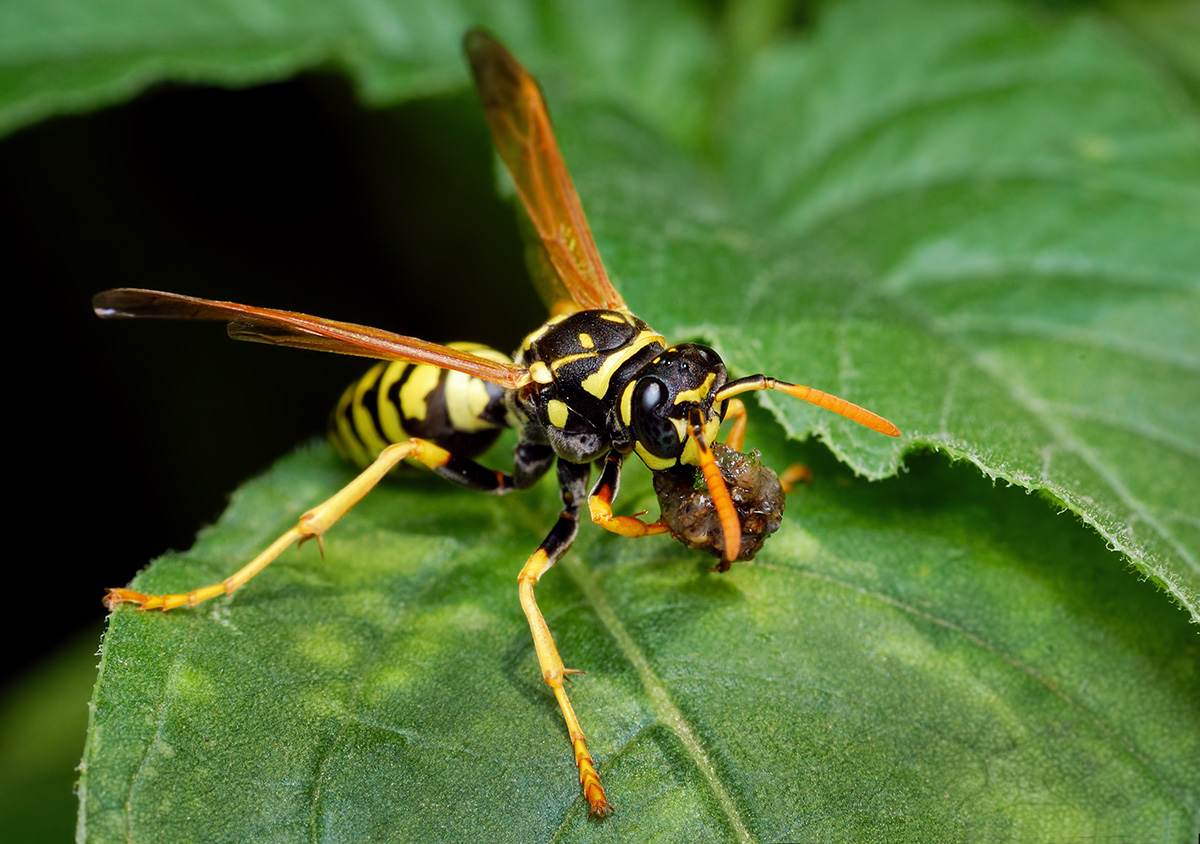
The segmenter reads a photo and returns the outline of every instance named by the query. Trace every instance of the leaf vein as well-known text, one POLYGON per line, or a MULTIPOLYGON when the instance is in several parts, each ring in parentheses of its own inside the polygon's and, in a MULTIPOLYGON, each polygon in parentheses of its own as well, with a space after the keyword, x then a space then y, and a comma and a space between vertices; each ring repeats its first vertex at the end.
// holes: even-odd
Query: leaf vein
POLYGON ((635 670, 650 699, 658 720, 676 736, 706 783, 726 818, 734 830, 736 839, 743 842, 755 842, 732 796, 718 777, 703 745, 695 730, 672 700, 666 686, 608 602, 593 573, 583 563, 577 554, 566 558, 560 564, 572 581, 581 591, 594 612, 635 670))
MULTIPOLYGON (((794 190, 779 203, 780 207, 794 209, 789 215, 778 209, 770 215, 779 219, 779 229, 791 236, 808 235, 820 225, 832 222, 835 218, 856 216, 887 200, 913 193, 929 194, 930 190, 964 186, 971 189, 986 186, 994 192, 996 186, 1035 185, 1058 185, 1078 193, 1085 178, 1089 179, 1090 198, 1094 199, 1103 193, 1120 200, 1189 207, 1182 201, 1194 199, 1178 187, 1150 181, 1147 177, 1141 181, 1109 175, 1101 181, 1082 165, 1067 166, 1061 161, 1040 165, 1030 162, 987 168, 974 161, 936 173, 919 169, 900 177, 874 180, 868 189, 839 191, 830 198, 804 201, 803 197, 811 195, 805 187, 794 190)), ((1184 213, 1177 207, 1171 211, 1177 217, 1184 213)))
POLYGON ((960 635, 970 643, 992 654, 1041 685, 1065 704, 1088 720, 1098 732, 1111 739, 1118 745, 1163 788, 1189 817, 1197 818, 1197 813, 1184 796, 1177 792, 1170 782, 1161 777, 1148 758, 1143 755, 1129 737, 1104 721, 1081 702, 1076 700, 1053 680, 1034 667, 958 623, 934 614, 887 594, 818 571, 755 563, 762 568, 788 572, 818 580, 872 599, 960 635))
POLYGON ((949 331, 974 331, 1049 339, 1075 346, 1116 351, 1126 356, 1135 357, 1149 362, 1173 366, 1200 374, 1200 357, 1174 352, 1128 340, 1111 331, 1099 332, 1086 329, 1058 326, 1038 320, 997 318, 985 316, 964 315, 942 320, 942 325, 949 331))
MULTIPOLYGON (((967 343, 951 332, 932 314, 912 300, 888 294, 888 298, 894 307, 910 311, 928 325, 931 331, 962 351, 973 364, 991 377, 1016 405, 1024 408, 1043 425, 1054 442, 1072 451, 1100 478, 1135 517, 1141 520, 1170 547, 1191 570, 1200 572, 1200 564, 1184 545, 1096 454, 1088 444, 1074 435, 1048 410, 1050 403, 1023 383, 1010 367, 1004 367, 998 359, 967 343)), ((1172 578, 1162 578, 1163 567, 1150 549, 1136 547, 1129 532, 1123 533, 1106 524, 1103 516, 1107 515, 1094 500, 1082 500, 1064 486, 1043 481, 1039 486, 1056 495, 1113 546, 1146 571, 1152 572, 1161 585, 1188 611, 1194 621, 1200 622, 1200 600, 1192 591, 1172 578)), ((1002 467, 988 465, 983 456, 967 448, 962 455, 990 475, 1003 474, 1002 467)), ((1005 474, 1006 479, 1015 480, 1025 488, 1036 488, 1032 478, 1018 478, 1005 474)))
MULTIPOLYGON (((838 159, 848 157, 854 150, 866 147, 879 134, 900 121, 919 113, 943 110, 952 115, 958 115, 963 105, 975 106, 983 96, 1018 92, 1024 89, 1044 93, 1047 85, 1056 82, 1081 85, 1095 81, 1089 75, 1069 74, 1046 77, 1046 67, 1022 62, 1009 63, 998 72, 982 73, 935 87, 905 87, 900 97, 881 99, 878 107, 862 113, 858 119, 844 124, 839 132, 831 133, 818 148, 807 152, 803 159, 804 167, 795 182, 803 182, 816 175, 828 173, 838 159)), ((1104 80, 1110 84, 1115 80, 1109 76, 1104 80)))

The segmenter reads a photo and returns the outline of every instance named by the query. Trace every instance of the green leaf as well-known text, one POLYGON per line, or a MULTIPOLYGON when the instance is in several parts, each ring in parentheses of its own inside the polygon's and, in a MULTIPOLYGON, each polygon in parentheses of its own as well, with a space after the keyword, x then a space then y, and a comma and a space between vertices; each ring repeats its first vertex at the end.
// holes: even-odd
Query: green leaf
POLYGON ((354 80, 364 101, 377 105, 458 89, 468 82, 461 54, 461 37, 471 25, 485 25, 505 34, 506 43, 533 67, 570 65, 579 91, 618 88, 643 113, 657 117, 681 139, 699 133, 706 52, 711 51, 712 37, 692 10, 680 3, 603 3, 590 8, 561 0, 545 4, 457 2, 426 3, 409 0, 341 6, 310 0, 287 0, 273 4, 213 4, 111 0, 107 4, 61 0, 43 4, 0 4, 0 131, 7 131, 52 114, 84 110, 122 100, 163 79, 240 86, 276 81, 305 68, 341 67, 354 80))
POLYGON ((1193 101, 1200 101, 1200 58, 1193 46, 1200 37, 1200 7, 1189 0, 1105 0, 1102 5, 1103 10, 1114 17, 1131 36, 1143 42, 1143 49, 1169 68, 1184 89, 1188 91, 1193 101))
MULTIPOLYGON (((1109 19, 1085 13, 1053 17, 1018 4, 915 1, 832 4, 806 35, 763 32, 774 16, 735 9, 740 35, 721 32, 684 4, 503 5, 381 3, 331 12, 327 5, 163 6, 157 15, 88 5, 0 7, 0 127, 114 102, 164 78, 251 85, 315 66, 342 68, 371 104, 465 87, 457 39, 471 22, 490 24, 545 82, 560 138, 607 264, 634 310, 672 338, 705 337, 739 374, 760 371, 835 392, 893 418, 906 435, 895 443, 785 397, 762 397, 784 429, 755 413, 750 439, 776 468, 804 459, 818 482, 792 496, 788 521, 755 562, 722 576, 667 541, 625 542, 590 529, 537 593, 569 665, 590 671, 569 686, 618 814, 601 825, 586 820, 560 716, 539 675, 515 592, 515 573, 558 512, 552 487, 497 501, 413 478, 377 491, 330 535, 325 563, 310 548, 287 556, 233 598, 165 615, 118 612, 107 635, 81 780, 80 840, 420 839, 1067 840, 1088 837, 1192 841, 1200 827, 1197 645, 1187 621, 1200 619, 1200 340, 1200 125, 1194 104, 1157 59, 1109 19), (814 432, 849 469, 794 441, 814 432)), ((249 487, 189 554, 166 558, 135 581, 143 591, 181 591, 223 578, 351 476, 322 449, 289 459, 249 487)), ((648 477, 630 471, 620 507, 652 506, 648 477)))
MULTIPOLYGON (((84 840, 595 840, 874 840, 1070 840, 1088 835, 1184 842, 1195 832, 1200 793, 1197 645, 1183 616, 1114 567, 1098 538, 1069 529, 1041 501, 922 457, 901 480, 869 485, 813 449, 800 453, 764 424, 754 432, 776 465, 802 456, 814 467, 818 483, 789 499, 790 519, 757 560, 719 577, 673 542, 621 540, 591 529, 539 586, 538 597, 568 665, 589 671, 569 686, 618 814, 600 824, 587 820, 561 718, 543 683, 516 596, 515 572, 558 510, 551 486, 502 500, 459 494, 428 477, 385 485, 330 535, 324 563, 311 547, 281 560, 232 599, 166 614, 118 611, 107 634, 81 788, 84 840)), ((166 558, 135 581, 139 589, 172 591, 215 580, 287 527, 288 517, 350 477, 326 448, 289 458, 238 494, 228 514, 187 556, 166 558)), ((630 506, 653 506, 648 481, 640 471, 626 481, 630 506)))
MULTIPOLYGON (((1195 109, 1089 18, 1047 28, 1001 4, 918 4, 939 26, 904 3, 837 5, 811 46, 787 42, 761 55, 728 106, 720 193, 678 189, 681 167, 633 136, 621 162, 596 177, 619 187, 605 193, 589 181, 591 156, 582 156, 581 191, 598 193, 597 237, 634 309, 669 334, 706 335, 736 370, 794 377, 879 411, 903 429, 905 442, 889 443, 813 408, 770 395, 765 401, 797 437, 815 431, 846 461, 871 478, 894 473, 905 450, 917 443, 974 463, 990 477, 1042 492, 1081 518, 1200 621, 1200 332, 1200 130, 1195 109), (673 296, 682 283, 704 295, 673 296)), ((616 148, 634 133, 584 126, 616 148)))
POLYGON ((43 842, 68 840, 75 823, 77 801, 71 787, 76 779, 75 769, 88 716, 87 702, 94 685, 97 661, 95 645, 99 629, 98 625, 75 637, 43 663, 4 688, 0 701, 0 824, 6 842, 43 842))

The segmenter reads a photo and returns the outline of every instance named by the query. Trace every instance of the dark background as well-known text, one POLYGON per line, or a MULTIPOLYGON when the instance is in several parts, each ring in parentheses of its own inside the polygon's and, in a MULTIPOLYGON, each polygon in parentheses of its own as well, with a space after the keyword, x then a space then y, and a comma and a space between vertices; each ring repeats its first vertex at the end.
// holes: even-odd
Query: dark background
POLYGON ((368 365, 356 359, 229 341, 219 323, 97 320, 90 310, 91 295, 114 286, 146 287, 313 313, 443 342, 475 339, 509 352, 545 315, 527 281, 513 207, 497 197, 490 139, 465 73, 461 93, 384 110, 363 110, 344 80, 321 75, 240 91, 163 85, 122 106, 83 116, 57 118, 26 129, 0 143, 0 230, 8 267, 9 486, 17 498, 6 539, 12 649, 2 679, 10 680, 82 630, 102 631, 104 587, 126 584, 140 568, 168 549, 187 549, 198 529, 216 519, 233 489, 299 444, 322 434, 326 414, 342 388, 368 365))

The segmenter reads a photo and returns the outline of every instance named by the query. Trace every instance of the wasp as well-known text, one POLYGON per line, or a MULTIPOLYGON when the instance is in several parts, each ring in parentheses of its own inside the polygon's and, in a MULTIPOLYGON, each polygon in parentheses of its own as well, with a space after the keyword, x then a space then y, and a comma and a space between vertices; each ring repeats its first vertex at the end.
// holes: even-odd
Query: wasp
POLYGON ((778 522, 784 496, 774 473, 740 454, 747 414, 738 395, 772 389, 824 407, 882 433, 898 437, 898 428, 876 414, 827 393, 759 374, 732 380, 716 350, 692 342, 673 345, 631 311, 608 277, 556 141, 538 83, 496 38, 478 28, 465 36, 464 47, 494 142, 535 232, 531 267, 552 316, 525 338, 512 357, 475 344, 441 345, 369 327, 286 311, 140 289, 116 289, 97 294, 92 304, 103 318, 154 318, 225 321, 232 338, 383 360, 346 391, 331 416, 331 441, 344 456, 365 467, 347 486, 300 517, 299 522, 228 579, 181 594, 149 595, 122 588, 110 589, 104 601, 111 610, 124 603, 163 611, 236 592, 293 544, 321 537, 402 461, 413 461, 466 488, 496 494, 529 489, 555 465, 563 509, 547 535, 517 576, 519 602, 528 621, 540 669, 562 712, 582 787, 592 816, 603 817, 612 811, 564 685, 567 670, 535 597, 535 586, 573 544, 585 502, 591 522, 627 538, 667 533, 720 557, 719 571, 753 555, 778 522), (613 512, 623 464, 632 453, 654 474, 663 516, 655 522, 613 512), (506 427, 517 430, 512 472, 490 470, 476 460, 506 427), (716 442, 725 419, 733 424, 726 442, 716 442))

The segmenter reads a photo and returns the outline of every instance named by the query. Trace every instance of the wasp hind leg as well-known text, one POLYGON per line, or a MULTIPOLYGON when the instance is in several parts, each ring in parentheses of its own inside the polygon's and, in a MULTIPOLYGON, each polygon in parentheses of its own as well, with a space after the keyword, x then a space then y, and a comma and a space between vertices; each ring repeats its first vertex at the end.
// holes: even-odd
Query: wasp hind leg
POLYGON ((432 442, 416 438, 386 447, 373 462, 353 480, 329 499, 305 513, 295 526, 279 537, 242 569, 223 581, 184 593, 163 595, 145 594, 123 588, 111 588, 103 601, 111 611, 123 603, 134 603, 144 610, 159 609, 165 611, 186 605, 190 606, 237 590, 282 554, 289 546, 315 538, 320 546, 322 536, 378 484, 394 467, 407 458, 415 459, 449 480, 472 489, 499 494, 516 489, 512 476, 488 469, 472 460, 457 457, 432 442))
POLYGON ((581 673, 564 667, 551 633, 536 601, 533 588, 539 580, 569 549, 577 533, 581 503, 586 494, 590 467, 586 464, 576 464, 560 459, 557 464, 564 508, 550 533, 526 563, 518 576, 520 602, 529 624, 543 678, 553 691, 562 712, 573 748, 582 790, 590 805, 590 815, 602 818, 611 812, 593 760, 587 749, 585 735, 564 689, 564 676, 569 673, 581 673))

